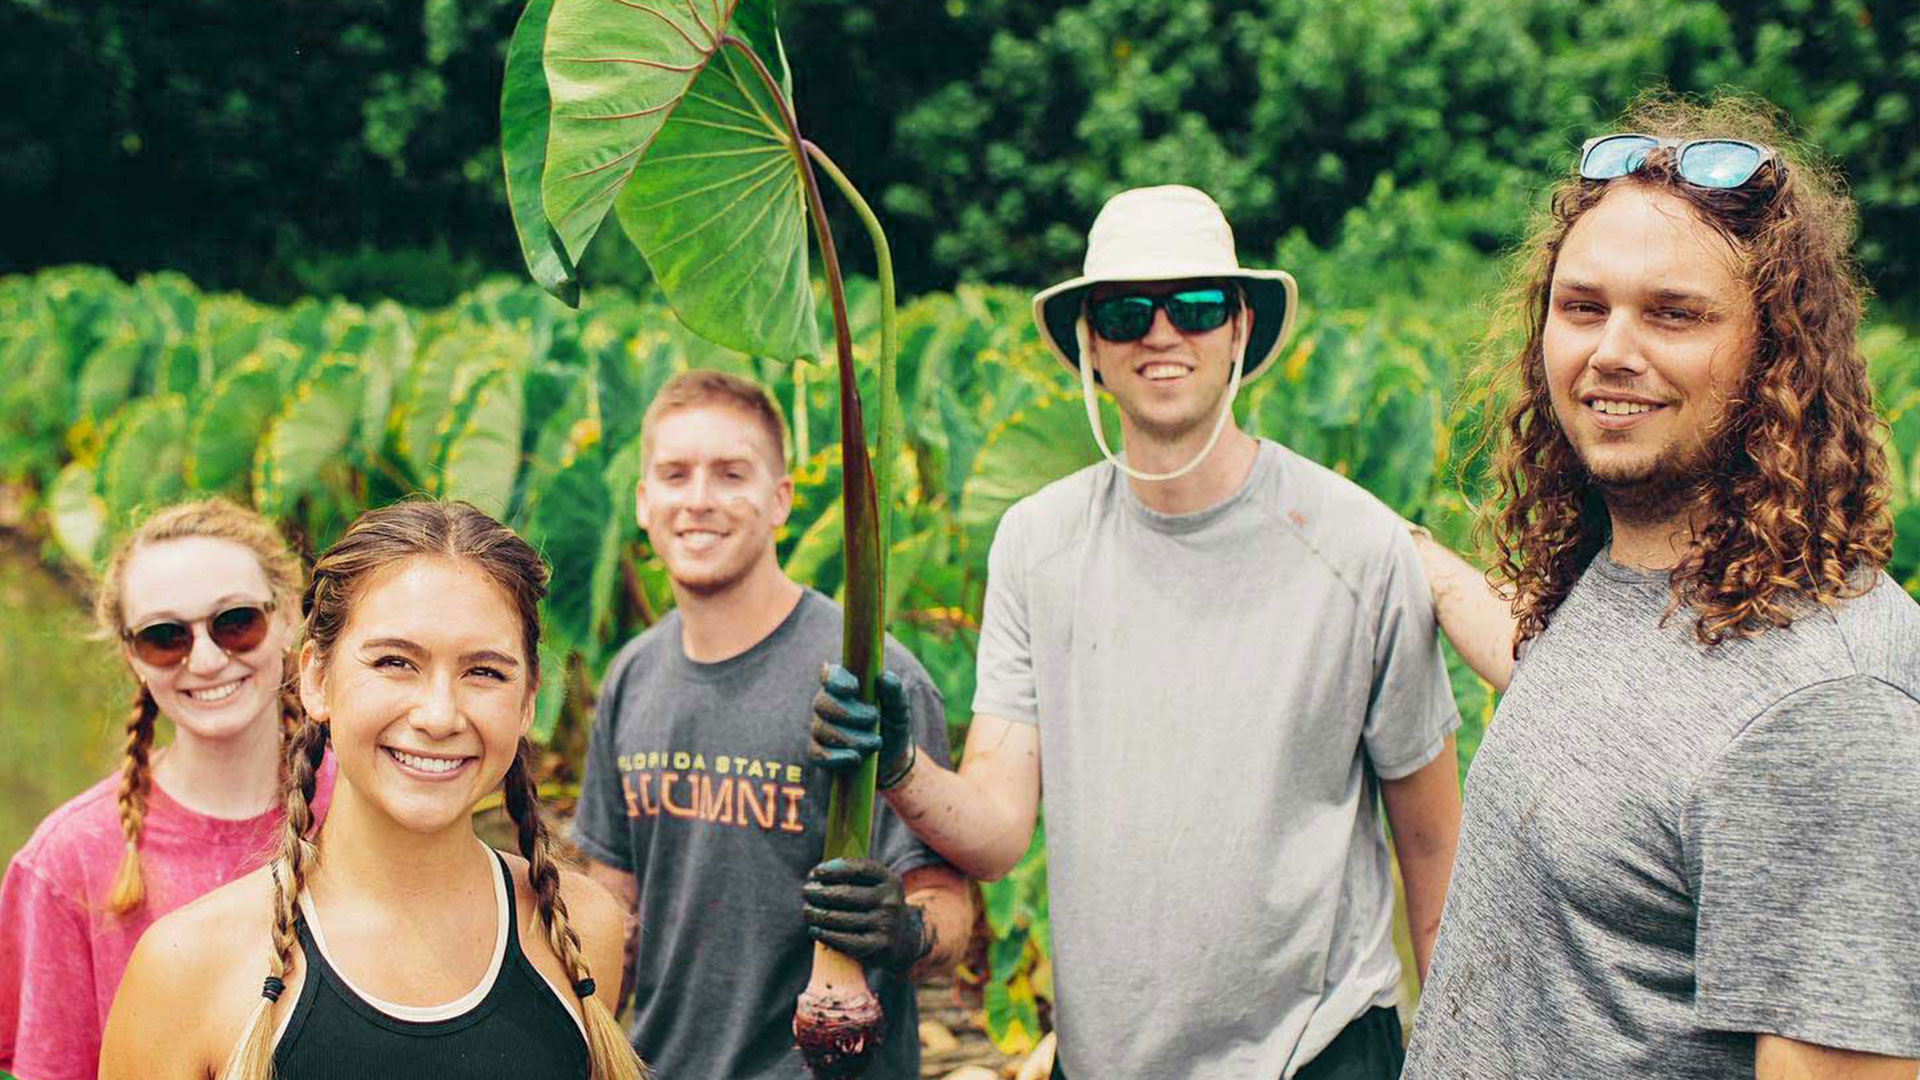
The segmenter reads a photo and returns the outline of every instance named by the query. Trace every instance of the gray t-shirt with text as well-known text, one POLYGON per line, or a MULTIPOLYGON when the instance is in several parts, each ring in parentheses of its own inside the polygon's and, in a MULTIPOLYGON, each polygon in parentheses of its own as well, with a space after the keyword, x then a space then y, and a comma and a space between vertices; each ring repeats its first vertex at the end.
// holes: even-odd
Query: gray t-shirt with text
POLYGON ((1789 628, 1701 647, 1687 608, 1664 620, 1671 598, 1666 576, 1629 569, 1600 554, 1525 653, 1468 776, 1465 821, 1429 982, 1416 1018, 1406 1080, 1522 1078, 1751 1078, 1757 1032, 1820 1045, 1920 1057, 1920 609, 1885 573, 1867 595, 1803 615, 1789 628))
MULTIPOLYGON (((811 704, 821 664, 841 656, 842 610, 810 588, 782 624, 751 649, 721 662, 700 664, 686 657, 676 611, 621 649, 603 679, 573 834, 587 856, 635 876, 639 891, 632 1042, 661 1080, 807 1080, 809 1074, 791 1039, 792 1006, 808 979, 813 949, 802 919, 800 885, 822 855, 829 777, 806 760, 811 704)), ((913 1080, 920 1075, 914 988, 907 980, 876 969, 868 974, 886 1012, 886 1040, 867 1075, 877 1080, 913 1080)), ((943 764, 947 761, 942 700, 920 664, 889 638, 885 662, 908 688, 920 750, 943 764)), ((875 802, 873 856, 900 874, 940 862, 880 799, 875 802)))
POLYGON ((1405 529, 1393 512, 1348 480, 1271 442, 1262 442, 1248 480, 1225 502, 1192 515, 1164 516, 1144 508, 1116 468, 1104 462, 1071 475, 1013 506, 1001 522, 991 551, 974 712, 1039 726, 1060 1059, 1068 1075, 1116 1080, 1289 1076, 1370 1007, 1395 1003, 1399 969, 1389 933, 1393 891, 1376 805, 1378 778, 1402 778, 1437 757, 1458 720, 1440 653, 1426 584, 1405 529))

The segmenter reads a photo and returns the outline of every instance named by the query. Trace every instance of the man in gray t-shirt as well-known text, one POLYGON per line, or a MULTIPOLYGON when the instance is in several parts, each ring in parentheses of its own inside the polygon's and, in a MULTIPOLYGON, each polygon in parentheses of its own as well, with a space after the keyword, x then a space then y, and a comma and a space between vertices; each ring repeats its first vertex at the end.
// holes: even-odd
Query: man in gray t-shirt
POLYGON ((958 774, 916 756, 899 713, 879 718, 880 740, 856 730, 877 719, 829 693, 819 700, 816 757, 849 765, 877 741, 887 800, 922 838, 961 869, 985 878, 1005 873, 1025 850, 1044 791, 1060 1074, 1083 1080, 1288 1077, 1392 1080, 1400 1070, 1399 966, 1391 942, 1392 881, 1377 799, 1392 825, 1413 919, 1416 956, 1424 963, 1445 891, 1459 809, 1451 733, 1458 723, 1418 562, 1405 529, 1387 508, 1345 478, 1227 423, 1233 392, 1277 355, 1292 311, 1293 281, 1282 272, 1239 269, 1226 222, 1209 198, 1190 188, 1149 188, 1116 195, 1092 227, 1085 277, 1039 294, 1035 316, 1092 404, 1096 377, 1119 405, 1126 457, 1080 471, 1019 502, 1002 519, 991 550, 972 729, 958 774))
MULTIPOLYGON (((876 807, 872 859, 822 862, 830 778, 805 765, 808 703, 821 665, 840 653, 843 615, 832 600, 787 578, 776 561, 773 537, 792 506, 782 419, 763 387, 731 374, 695 369, 674 376, 657 392, 644 417, 637 514, 674 587, 675 609, 617 653, 601 687, 572 836, 589 858, 587 873, 625 902, 638 918, 630 965, 634 995, 629 1037, 660 1080, 807 1080, 809 1072, 791 1037, 794 1002, 807 985, 816 940, 862 960, 885 1015, 884 1038, 862 1074, 877 1080, 917 1080, 920 1064, 913 976, 947 970, 964 952, 972 921, 971 888, 887 809, 876 807)), ((945 724, 940 696, 913 656, 889 638, 885 656, 920 723, 911 734, 920 753, 945 760, 945 724)))
POLYGON ((1915 1078, 1920 1027, 1920 606, 1878 567, 1887 553, 1886 477, 1864 365, 1854 343, 1859 292, 1847 269, 1843 202, 1821 174, 1766 148, 1780 137, 1749 116, 1749 132, 1726 130, 1741 112, 1666 105, 1623 124, 1631 131, 1717 140, 1692 147, 1635 134, 1596 141, 1555 195, 1556 217, 1532 240, 1531 344, 1518 360, 1525 387, 1501 425, 1506 490, 1520 495, 1496 520, 1511 571, 1500 593, 1448 553, 1423 543, 1446 630, 1496 684, 1512 679, 1468 776, 1465 823, 1431 974, 1415 1023, 1407 1080, 1506 1078, 1915 1078))

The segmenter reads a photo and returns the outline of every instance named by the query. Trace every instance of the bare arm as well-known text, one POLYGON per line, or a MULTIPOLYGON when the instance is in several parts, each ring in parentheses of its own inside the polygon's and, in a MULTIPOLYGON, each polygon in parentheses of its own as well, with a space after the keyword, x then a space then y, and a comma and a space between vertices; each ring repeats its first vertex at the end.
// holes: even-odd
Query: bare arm
MULTIPOLYGON (((616 893, 592 874, 568 872, 562 875, 562 885, 571 924, 579 938, 583 957, 597 984, 606 981, 609 975, 624 969, 635 921, 632 902, 616 893)), ((620 996, 602 1000, 610 1012, 618 1013, 624 994, 623 985, 620 996)), ((589 858, 588 867, 597 865, 589 858)))
POLYGON ((1512 613, 1510 596, 1491 585, 1485 574, 1422 529, 1414 529, 1413 542, 1429 584, 1438 621, 1454 647, 1471 668, 1498 691, 1505 691, 1514 665, 1513 646, 1517 625, 1512 613))
POLYGON ((961 874, 947 866, 928 866, 909 871, 902 880, 908 903, 920 909, 924 925, 931 938, 930 950, 913 968, 912 977, 917 981, 948 971, 962 959, 966 951, 973 923, 972 888, 961 874))
POLYGON ((921 755, 901 781, 883 794, 894 810, 917 836, 967 876, 993 881, 1011 870, 1025 853, 1032 837, 1040 796, 1040 762, 1038 727, 984 715, 975 715, 958 772, 950 771, 921 755))
POLYGON ((1818 1046, 1770 1034, 1760 1034, 1756 1041, 1755 1080, 1913 1080, 1920 1075, 1920 1065, 1913 1060, 1818 1046))
POLYGON ((604 888, 617 902, 625 917, 621 941, 622 946, 618 995, 610 1000, 623 1003, 631 984, 634 959, 634 948, 638 927, 636 912, 638 896, 637 879, 634 875, 588 857, 585 861, 584 876, 604 888))
POLYGON ((1458 838, 1461 812, 1454 738, 1449 736, 1441 753, 1434 760, 1406 777, 1381 782, 1381 793, 1406 894, 1413 951, 1420 981, 1425 984, 1442 912, 1458 838))

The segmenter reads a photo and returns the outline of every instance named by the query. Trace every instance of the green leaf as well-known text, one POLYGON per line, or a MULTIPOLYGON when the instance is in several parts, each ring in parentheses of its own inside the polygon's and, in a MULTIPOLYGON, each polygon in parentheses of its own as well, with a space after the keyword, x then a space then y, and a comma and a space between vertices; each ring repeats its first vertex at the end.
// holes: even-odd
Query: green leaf
POLYGON ((548 21, 554 0, 530 0, 518 21, 509 44, 501 98, 502 152, 509 203, 525 261, 536 283, 572 308, 579 305, 579 286, 574 265, 544 211, 541 188, 548 144, 550 99, 543 56, 548 21))
POLYGON ((566 702, 568 681, 566 668, 568 653, 564 645, 552 639, 552 635, 544 635, 539 649, 540 683, 537 693, 534 720, 527 737, 536 745, 547 746, 551 741, 566 702))
POLYGON ((238 489, 247 482, 262 435, 281 406, 283 397, 279 378, 263 358, 255 357, 240 363, 221 377, 198 409, 189 432, 185 472, 191 487, 203 491, 229 491, 238 489))
POLYGON ((177 394, 145 399, 129 405, 117 420, 99 466, 100 491, 106 505, 109 527, 117 529, 126 527, 145 514, 179 498, 185 488, 183 473, 187 419, 185 400, 177 394))
POLYGON ((383 301, 370 313, 367 326, 370 332, 361 351, 364 395, 360 420, 361 446, 368 460, 378 456, 384 446, 398 382, 409 369, 415 354, 416 341, 409 315, 391 300, 383 301))
POLYGON ((623 228, 641 251, 681 322, 701 336, 742 352, 784 360, 818 355, 820 346, 808 265, 808 212, 805 188, 779 108, 745 57, 729 49, 708 66, 636 168, 615 205, 623 228))
POLYGON ((609 446, 622 446, 638 435, 649 395, 645 394, 639 380, 641 373, 633 351, 623 342, 613 342, 602 347, 594 353, 595 412, 600 424, 602 442, 609 446))
POLYGON ((147 344, 131 329, 123 327, 87 356, 79 378, 76 404, 79 417, 100 420, 112 415, 132 394, 148 353, 147 344))
POLYGON ((701 335, 744 352, 788 358, 819 352, 807 266, 807 212, 799 168, 783 113, 743 51, 721 45, 729 30, 776 61, 768 68, 777 82, 785 76, 770 0, 744 0, 739 24, 728 26, 736 5, 722 0, 689 0, 655 5, 559 0, 549 18, 545 58, 553 104, 543 189, 546 211, 568 257, 577 260, 609 210, 617 205, 622 225, 640 249, 681 320, 701 335))
POLYGON ((1016 1056, 1031 1052, 1040 1037, 1040 1031, 1037 1004, 1030 981, 1022 972, 1002 981, 997 978, 988 982, 984 988, 983 1003, 989 1037, 1002 1053, 1016 1056))
POLYGON ((599 0, 559 0, 548 15, 543 60, 551 104, 542 195, 547 217, 561 241, 563 253, 576 264, 638 162, 700 74, 721 48, 732 0, 660 0, 653 4, 599 0))
POLYGON ((605 475, 605 458, 598 445, 588 448, 561 469, 539 493, 529 513, 528 539, 542 550, 553 570, 544 609, 547 622, 562 639, 578 647, 590 646, 596 639, 597 606, 595 592, 609 588, 615 566, 609 568, 609 535, 618 535, 617 510, 611 497, 605 475))
MULTIPOLYGON (((1048 396, 1025 408, 1016 411, 989 433, 964 488, 959 517, 972 556, 983 562, 999 518, 1015 502, 1055 480, 1102 459, 1089 431, 1083 399, 1077 391, 1048 396)), ((1101 397, 1103 419, 1112 426, 1115 418, 1110 398, 1101 397)))
POLYGON ((60 471, 49 495, 49 510, 53 534, 62 551, 74 562, 88 568, 96 566, 101 555, 102 542, 107 534, 107 512, 105 503, 98 494, 96 476, 93 470, 74 461, 60 471))
POLYGON ((438 455, 436 491, 443 497, 466 500, 496 519, 505 512, 519 468, 522 437, 522 389, 512 369, 502 364, 480 375, 452 415, 438 455))
POLYGON ((331 360, 321 363, 295 391, 270 430, 256 457, 253 483, 256 505, 270 516, 282 516, 290 510, 301 495, 319 490, 328 469, 339 464, 354 436, 362 401, 362 383, 359 368, 347 361, 331 360))
POLYGON ((512 360, 515 342, 507 332, 464 325, 433 340, 409 370, 395 422, 397 429, 397 448, 423 487, 431 487, 439 456, 440 442, 458 402, 465 399, 475 380, 494 367, 512 360))

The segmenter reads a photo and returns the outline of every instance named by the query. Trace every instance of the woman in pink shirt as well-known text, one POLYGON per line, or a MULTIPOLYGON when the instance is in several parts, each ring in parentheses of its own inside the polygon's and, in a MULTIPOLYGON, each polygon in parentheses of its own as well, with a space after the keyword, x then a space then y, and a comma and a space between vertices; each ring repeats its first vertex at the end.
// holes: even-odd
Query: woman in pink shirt
MULTIPOLYGON (((300 718, 298 702, 287 683, 302 580, 301 564, 269 521, 230 502, 214 499, 169 507, 152 515, 116 548, 103 574, 94 610, 102 632, 118 641, 136 683, 121 768, 49 815, 11 861, 0 884, 0 1068, 27 1080, 76 1080, 96 1076, 101 1033, 121 975, 139 936, 158 917, 260 865, 275 846, 281 821, 278 793, 284 735, 300 718), (153 752, 156 719, 163 713, 174 727, 172 741, 153 752)), ((331 759, 323 767, 315 809, 320 815, 331 793, 331 759)))

